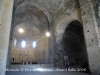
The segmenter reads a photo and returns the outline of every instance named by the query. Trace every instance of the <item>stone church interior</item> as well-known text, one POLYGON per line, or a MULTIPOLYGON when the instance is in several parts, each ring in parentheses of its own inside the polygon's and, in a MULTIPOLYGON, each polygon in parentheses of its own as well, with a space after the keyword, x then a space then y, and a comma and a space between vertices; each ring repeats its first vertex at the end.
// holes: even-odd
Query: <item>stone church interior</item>
POLYGON ((100 75, 100 20, 100 1, 98 0, 0 0, 0 75, 33 75, 33 73, 36 75, 44 74, 67 75, 100 75), (66 67, 65 62, 66 64, 66 59, 68 62, 68 71, 65 71, 66 67), (58 68, 59 69, 59 71, 65 70, 62 72, 58 72, 58 68), (51 71, 47 72, 48 69, 53 71, 51 71), (72 70, 73 68, 75 72, 70 71, 72 70), (35 73, 33 69, 37 71, 35 73))

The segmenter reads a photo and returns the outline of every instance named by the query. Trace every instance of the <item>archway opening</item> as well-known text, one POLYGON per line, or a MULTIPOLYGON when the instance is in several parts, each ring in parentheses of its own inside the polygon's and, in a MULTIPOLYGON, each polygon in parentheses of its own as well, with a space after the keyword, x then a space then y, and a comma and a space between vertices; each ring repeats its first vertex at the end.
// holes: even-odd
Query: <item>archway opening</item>
POLYGON ((32 3, 28 1, 20 1, 22 2, 14 0, 13 12, 12 19, 11 29, 10 33, 9 46, 7 63, 7 67, 10 68, 11 65, 16 65, 14 64, 23 65, 32 65, 39 64, 37 65, 44 64, 50 64, 49 55, 49 37, 46 37, 49 36, 50 36, 50 34, 48 35, 47 36, 45 34, 48 30, 49 32, 49 21, 46 15, 45 15, 43 11, 39 11, 39 7, 34 6, 36 5, 31 4, 32 3), (29 2, 30 4, 28 4, 29 2))
POLYGON ((85 45, 84 34, 83 33, 83 29, 82 25, 79 21, 75 20, 76 21, 72 21, 66 28, 64 33, 63 34, 62 41, 64 48, 64 55, 66 60, 67 58, 69 62, 69 66, 78 67, 82 68, 86 68, 86 72, 89 72, 88 62, 86 49, 85 45))

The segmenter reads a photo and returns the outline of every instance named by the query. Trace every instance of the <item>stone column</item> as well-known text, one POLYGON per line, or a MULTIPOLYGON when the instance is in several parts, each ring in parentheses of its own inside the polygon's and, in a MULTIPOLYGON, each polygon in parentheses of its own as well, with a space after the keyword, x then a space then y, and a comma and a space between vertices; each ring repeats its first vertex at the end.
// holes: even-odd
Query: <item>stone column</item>
POLYGON ((96 19, 95 14, 92 3, 91 4, 91 0, 79 0, 80 2, 81 12, 82 16, 83 24, 84 31, 86 44, 87 48, 88 57, 90 70, 92 74, 95 73, 94 75, 96 75, 100 74, 100 38, 98 28, 96 19))
POLYGON ((0 0, 0 24, 1 26, 1 21, 3 10, 4 4, 4 0, 0 0))
POLYGON ((0 24, 1 26, 1 21, 3 9, 4 4, 4 0, 0 0, 0 24))
POLYGON ((13 1, 15 0, 4 0, 4 5, 2 17, 1 21, 0 32, 0 75, 5 75, 6 64, 7 60, 8 48, 9 42, 9 38, 11 23, 12 13, 13 5, 13 1))

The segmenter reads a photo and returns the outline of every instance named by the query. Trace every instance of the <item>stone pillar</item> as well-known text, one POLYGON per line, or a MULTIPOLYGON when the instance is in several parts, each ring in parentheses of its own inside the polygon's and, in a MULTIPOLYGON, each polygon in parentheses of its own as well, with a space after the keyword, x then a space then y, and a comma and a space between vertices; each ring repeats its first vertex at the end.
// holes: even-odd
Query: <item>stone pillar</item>
POLYGON ((53 45, 52 46, 53 41, 53 37, 51 35, 50 40, 50 61, 51 67, 54 67, 54 56, 53 45))
POLYGON ((5 73, 7 58, 8 48, 9 42, 9 38, 11 23, 12 14, 13 4, 13 0, 4 0, 4 5, 2 17, 1 21, 0 32, 0 75, 5 75, 5 73))
POLYGON ((50 43, 50 48, 49 46, 50 52, 50 61, 51 67, 54 67, 55 65, 55 36, 53 27, 51 27, 50 30, 51 30, 50 33, 51 33, 50 40, 49 45, 50 43))
POLYGON ((1 21, 3 10, 4 4, 4 0, 0 0, 0 24, 1 26, 1 21))
POLYGON ((48 41, 49 43, 49 37, 45 36, 44 39, 44 45, 45 49, 44 47, 45 53, 44 51, 45 55, 45 64, 48 64, 49 62, 49 50, 48 45, 49 47, 48 41))
POLYGON ((91 4, 91 0, 78 0, 80 1, 80 5, 82 17, 83 23, 84 32, 85 36, 85 40, 87 48, 88 57, 90 70, 92 74, 95 73, 94 75, 96 75, 100 74, 100 38, 97 24, 95 14, 92 3, 91 4))

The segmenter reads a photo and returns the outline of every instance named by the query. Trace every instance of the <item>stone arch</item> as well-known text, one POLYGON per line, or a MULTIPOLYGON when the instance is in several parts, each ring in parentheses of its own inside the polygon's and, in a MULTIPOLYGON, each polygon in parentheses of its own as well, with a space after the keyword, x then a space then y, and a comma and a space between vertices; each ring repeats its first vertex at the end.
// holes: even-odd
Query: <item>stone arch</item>
MULTIPOLYGON (((63 18, 63 19, 60 23, 60 20, 56 27, 56 32, 58 32, 54 35, 56 35, 56 47, 57 49, 55 51, 55 57, 56 61, 57 59, 61 60, 57 62, 55 64, 56 67, 62 67, 63 66, 64 68, 64 55, 63 57, 64 53, 64 45, 62 43, 63 34, 65 31, 65 30, 70 23, 76 20, 76 19, 69 18, 69 19, 66 18, 68 18, 69 17, 65 18, 63 18), (68 20, 66 21, 66 19, 68 20), (61 66, 61 64, 62 64, 62 65, 61 66)), ((78 21, 79 20, 77 20, 77 21, 78 21)))
MULTIPOLYGON (((72 19, 68 21, 64 20, 58 28, 57 30, 56 37, 56 42, 59 43, 60 43, 64 32, 69 23, 71 23, 71 22, 76 20, 76 19, 72 19)), ((77 20, 77 21, 78 21, 79 20, 77 20)))
MULTIPOLYGON (((36 8, 36 9, 44 15, 47 20, 47 24, 48 24, 46 28, 49 28, 47 27, 51 25, 48 25, 52 22, 52 18, 50 13, 48 12, 38 10, 38 8, 32 5, 32 7, 36 8)), ((17 7, 15 5, 14 8, 12 15, 13 13, 13 19, 11 29, 10 33, 11 31, 10 36, 10 40, 9 41, 11 42, 13 40, 11 36, 12 36, 13 33, 12 32, 17 25, 16 23, 14 26, 14 20, 15 14, 14 14, 16 11, 17 7)), ((10 50, 11 46, 12 43, 10 43, 9 49, 8 53, 9 52, 8 58, 9 56, 8 61, 9 60, 7 63, 7 67, 8 66, 10 65, 10 61, 9 58, 10 60, 10 55, 11 51, 10 52, 11 48, 10 50)), ((19 9, 21 4, 23 9, 24 8, 24 4, 22 3, 18 5, 20 6, 18 7, 19 9)), ((38 28, 39 30, 39 28, 36 24, 32 23, 38 28)), ((24 23, 23 21, 22 23, 24 23)), ((41 30, 40 32, 42 32, 41 30)), ((20 22, 20 24, 21 24, 21 23, 20 22)), ((44 28, 45 28, 45 27, 44 26, 44 28)))
POLYGON ((41 29, 44 30, 44 28, 48 28, 49 25, 48 19, 46 16, 43 12, 38 10, 39 9, 33 6, 21 6, 21 7, 19 7, 18 9, 17 8, 15 14, 17 16, 15 17, 15 25, 17 25, 19 23, 24 21, 27 21, 27 20, 30 21, 30 23, 33 22, 35 23, 35 25, 38 25, 39 28, 41 29), (20 17, 18 16, 17 15, 22 15, 22 19, 21 20, 19 19, 20 17), (31 17, 30 20, 28 20, 27 18, 31 17), (40 25, 40 22, 42 22, 42 24, 40 25), (23 10, 19 10, 23 8, 23 10), (33 21, 31 21, 32 19, 33 21), (27 9, 27 12, 26 12, 27 9), (26 8, 24 9, 24 8, 26 8), (29 15, 31 15, 29 16, 29 15), (26 17, 28 17, 26 18, 26 17), (43 28, 43 27, 45 27, 43 28), (28 14, 28 15, 27 14, 28 14), (42 19, 43 18, 43 19, 42 19))
POLYGON ((80 67, 84 67, 88 70, 86 71, 89 72, 88 59, 86 48, 85 41, 84 37, 83 28, 82 24, 77 20, 73 20, 75 21, 70 22, 66 28, 63 34, 62 41, 61 41, 64 46, 65 52, 64 54, 68 56, 70 59, 70 61, 71 65, 76 66, 72 63, 76 63, 77 61, 77 65, 82 66, 80 67))
MULTIPOLYGON (((81 23, 82 22, 80 22, 77 20, 74 19, 66 22, 63 22, 59 28, 59 31, 58 31, 56 39, 57 47, 56 55, 54 55, 58 57, 56 58, 61 60, 59 63, 59 60, 56 64, 57 67, 58 65, 63 66, 65 65, 60 65, 61 63, 63 64, 64 62, 64 56, 68 56, 70 60, 71 61, 72 61, 74 58, 76 63, 77 61, 77 65, 82 67, 86 66, 84 67, 87 68, 87 72, 89 72, 88 60, 86 48, 84 36, 83 31, 83 27, 81 23), (72 59, 70 55, 72 55, 73 58, 72 59), (75 51, 73 52, 71 54, 71 51, 75 51), (78 59, 77 57, 80 55, 80 56, 78 59), (69 51, 69 52, 67 51, 68 49, 69 51), (58 56, 57 54, 58 51, 58 56), (66 41, 67 39, 67 43, 66 41)), ((72 64, 72 63, 74 62, 70 62, 71 64, 70 66, 76 66, 72 64)))
MULTIPOLYGON (((42 13, 43 15, 44 13, 44 15, 47 19, 48 20, 48 24, 49 24, 53 21, 53 17, 51 15, 48 11, 38 9, 39 7, 34 5, 34 7, 31 3, 29 6, 32 7, 34 9, 35 7, 35 11, 38 11, 42 13)), ((28 5, 25 5, 24 1, 23 3, 19 4, 18 3, 18 8, 15 4, 14 6, 15 10, 14 8, 15 11, 21 8, 25 8, 25 6, 28 6, 28 5)), ((31 10, 33 9, 28 8, 31 10)))

